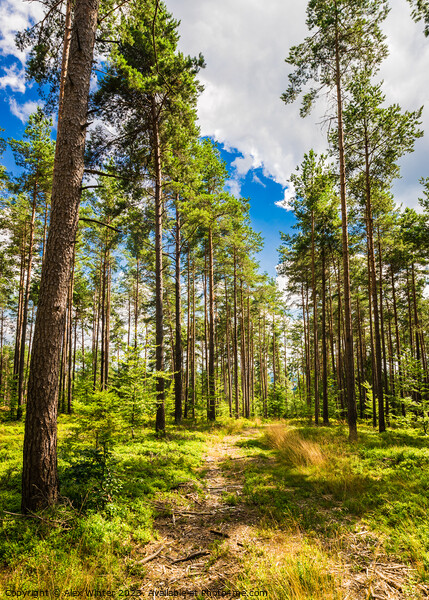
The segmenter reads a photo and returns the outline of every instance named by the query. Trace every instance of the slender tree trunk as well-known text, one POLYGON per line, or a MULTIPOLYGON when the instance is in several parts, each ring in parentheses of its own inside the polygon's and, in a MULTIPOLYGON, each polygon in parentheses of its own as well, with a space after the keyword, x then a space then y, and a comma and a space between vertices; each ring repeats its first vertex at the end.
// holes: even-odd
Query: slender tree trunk
POLYGON ((73 321, 72 317, 73 313, 73 297, 74 281, 75 259, 75 250, 73 256, 72 272, 71 273, 70 280, 68 314, 68 373, 67 396, 67 413, 71 415, 72 411, 72 342, 72 334, 73 326, 72 328, 73 321))
POLYGON ((139 306, 139 280, 140 276, 139 269, 140 265, 139 262, 139 258, 137 255, 136 262, 136 285, 135 289, 134 308, 134 349, 137 350, 138 344, 138 328, 139 306))
POLYGON ((362 380, 364 378, 363 367, 363 360, 362 337, 361 310, 360 307, 359 294, 357 297, 357 306, 358 328, 358 363, 359 367, 357 370, 358 378, 359 398, 359 402, 360 418, 364 420, 365 407, 363 395, 363 391, 362 380))
POLYGON ((230 333, 230 322, 229 305, 227 287, 227 282, 226 277, 224 278, 225 292, 226 321, 226 341, 227 363, 227 383, 228 397, 229 411, 229 415, 231 418, 233 414, 232 405, 232 378, 231 374, 232 370, 231 363, 230 333))
POLYGON ((309 384, 310 380, 310 362, 308 340, 307 329, 308 331, 308 320, 306 317, 306 307, 304 295, 304 286, 302 283, 301 287, 302 305, 303 317, 304 339, 304 349, 305 369, 306 391, 306 397, 308 417, 311 419, 311 400, 309 384))
MULTIPOLYGON (((399 325, 397 309, 396 289, 395 284, 395 279, 394 275, 393 268, 391 268, 391 276, 392 290, 393 306, 394 316, 395 330, 396 352, 397 361, 398 367, 398 372, 400 395, 401 399, 405 398, 404 397, 404 390, 402 369, 401 358, 401 347, 399 331, 399 325)), ((401 411, 403 416, 405 416, 405 407, 403 402, 401 402, 401 411)))
POLYGON ((101 328, 100 337, 101 341, 100 350, 100 390, 105 390, 105 384, 104 378, 105 374, 105 341, 106 319, 106 297, 107 255, 107 249, 105 245, 102 258, 101 277, 101 310, 100 308, 101 316, 101 328))
POLYGON ((380 331, 382 352, 383 377, 385 396, 385 415, 388 416, 389 410, 388 396, 389 392, 388 383, 387 357, 386 346, 386 339, 384 323, 384 310, 383 287, 383 274, 382 261, 381 244, 379 227, 377 232, 378 236, 378 247, 379 269, 379 287, 380 309, 380 331))
POLYGON ((193 261, 192 272, 192 334, 191 357, 192 362, 191 379, 192 392, 191 401, 192 415, 192 419, 195 420, 196 392, 197 392, 196 387, 196 305, 195 282, 195 261, 193 261))
POLYGON ((315 265, 315 224, 314 209, 311 212, 311 247, 312 245, 311 254, 312 258, 311 262, 312 278, 312 292, 313 314, 313 349, 314 357, 313 355, 314 367, 314 398, 315 402, 314 407, 315 424, 319 425, 319 415, 320 411, 319 402, 319 361, 318 338, 318 324, 317 299, 315 265))
POLYGON ((187 260, 187 334, 186 357, 186 373, 185 384, 184 407, 184 418, 186 419, 188 416, 189 390, 190 378, 190 368, 191 328, 191 307, 190 284, 190 251, 188 247, 187 260))
POLYGON ((22 496, 22 512, 36 510, 56 502, 58 497, 57 450, 58 375, 62 332, 65 315, 68 286, 73 256, 73 250, 77 227, 83 172, 89 89, 98 12, 98 0, 76 0, 64 94, 61 126, 57 138, 52 190, 52 207, 45 259, 42 271, 30 371, 23 455, 22 496))
POLYGON ((37 195, 37 181, 33 192, 32 209, 30 224, 29 243, 27 265, 26 281, 23 302, 20 350, 18 377, 18 397, 17 418, 19 421, 22 417, 22 409, 24 398, 24 376, 25 354, 29 299, 30 293, 30 289, 33 253, 34 237, 35 219, 37 195))
POLYGON ((155 283, 156 308, 155 312, 156 332, 156 348, 155 353, 156 363, 155 367, 158 374, 156 381, 157 409, 156 412, 156 431, 161 433, 165 431, 165 406, 164 402, 165 394, 165 382, 162 374, 164 370, 164 329, 163 286, 163 211, 162 188, 161 159, 157 109, 155 98, 156 97, 152 96, 151 104, 152 114, 152 148, 154 155, 155 179, 155 268, 156 272, 155 283))
POLYGON ((4 342, 4 310, 2 307, 1 311, 0 330, 0 397, 5 404, 5 394, 3 388, 3 376, 4 354, 4 348, 3 350, 4 342))
POLYGON ((21 351, 22 334, 23 314, 23 310, 25 293, 24 289, 26 257, 26 238, 27 232, 25 223, 23 235, 21 240, 20 257, 20 275, 18 299, 18 304, 15 339, 14 358, 13 366, 12 389, 13 396, 17 403, 17 416, 18 418, 19 404, 18 398, 19 378, 19 370, 21 351))
POLYGON ((208 365, 209 393, 208 406, 208 419, 213 422, 216 418, 216 402, 215 361, 215 354, 214 323, 215 318, 214 303, 214 268, 213 245, 213 236, 212 229, 209 227, 208 236, 208 269, 209 291, 209 324, 208 365))
POLYGON ((340 189, 342 224, 342 245, 344 289, 345 335, 345 359, 346 381, 347 415, 349 430, 349 439, 353 441, 357 440, 357 414, 355 398, 355 388, 353 342, 353 330, 352 325, 350 271, 349 258, 348 230, 346 192, 345 160, 344 149, 343 116, 340 63, 340 49, 338 27, 338 9, 335 1, 335 42, 336 72, 335 72, 337 96, 338 140, 340 164, 340 189))
MULTIPOLYGON (((372 305, 374 317, 375 358, 376 374, 376 387, 374 391, 378 400, 379 432, 384 432, 386 428, 385 423, 383 388, 382 357, 381 337, 380 326, 380 316, 378 303, 375 258, 373 232, 373 225, 370 178, 369 153, 367 140, 365 138, 365 163, 366 167, 365 171, 366 193, 366 213, 368 244, 369 272, 370 284, 370 293, 372 297, 372 305)), ((380 304, 380 312, 382 308, 380 304)))
POLYGON ((322 380, 323 392, 322 390, 323 404, 322 410, 323 414, 323 425, 329 425, 328 398, 328 372, 327 368, 328 358, 326 332, 326 275, 325 252, 325 248, 322 246, 322 351, 323 367, 322 380))
POLYGON ((105 387, 108 387, 109 372, 110 350, 110 322, 111 300, 111 274, 110 253, 109 249, 107 256, 107 280, 106 284, 107 288, 106 301, 106 315, 105 338, 105 349, 104 354, 105 358, 104 365, 104 377, 105 387))
POLYGON ((234 342, 233 346, 234 356, 234 372, 235 394, 235 418, 238 419, 239 417, 239 383, 238 376, 239 378, 238 369, 238 350, 237 327, 237 265, 236 250, 234 246, 233 265, 234 265, 233 282, 233 291, 234 325, 233 338, 234 342))
POLYGON ((174 382, 175 388, 175 423, 179 424, 182 419, 183 388, 182 381, 182 372, 183 368, 182 361, 182 335, 181 331, 182 321, 181 298, 181 219, 178 206, 178 196, 176 196, 176 225, 175 248, 175 368, 174 382))

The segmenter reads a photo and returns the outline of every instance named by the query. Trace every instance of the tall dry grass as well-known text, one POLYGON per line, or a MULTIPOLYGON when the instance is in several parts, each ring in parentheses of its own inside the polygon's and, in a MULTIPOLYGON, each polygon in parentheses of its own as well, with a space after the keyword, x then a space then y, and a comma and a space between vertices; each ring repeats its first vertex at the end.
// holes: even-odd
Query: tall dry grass
POLYGON ((303 439, 297 430, 290 428, 285 425, 277 424, 267 427, 266 434, 267 441, 270 447, 278 451, 282 460, 294 466, 321 466, 325 461, 325 456, 320 447, 317 443, 303 439))

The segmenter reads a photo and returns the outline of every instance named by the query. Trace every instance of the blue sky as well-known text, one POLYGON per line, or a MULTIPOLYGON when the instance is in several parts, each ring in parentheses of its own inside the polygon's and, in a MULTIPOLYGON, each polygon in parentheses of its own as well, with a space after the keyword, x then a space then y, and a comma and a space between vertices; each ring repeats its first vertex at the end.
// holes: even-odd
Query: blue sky
MULTIPOLYGON (((265 238, 265 247, 260 256, 261 268, 274 277, 281 231, 288 232, 293 222, 293 215, 276 204, 288 199, 288 182, 291 174, 311 147, 317 152, 326 152, 326 132, 320 125, 326 113, 326 98, 322 98, 310 116, 304 120, 299 117, 299 103, 287 106, 279 98, 287 86, 288 67, 284 60, 291 46, 300 43, 308 33, 305 23, 305 0, 270 0, 269 4, 256 0, 165 0, 170 11, 180 20, 181 50, 192 55, 203 53, 207 66, 199 75, 205 89, 198 103, 199 122, 202 135, 217 140, 230 171, 229 191, 250 198, 252 226, 265 238)), ((421 23, 416 24, 411 20, 409 4, 403 0, 390 0, 391 11, 383 27, 387 37, 390 54, 381 67, 379 78, 384 80, 383 88, 389 104, 398 102, 404 110, 414 110, 424 104, 423 129, 429 130, 429 82, 427 75, 429 60, 429 40, 423 36, 421 23)), ((0 0, 2 18, 0 33, 0 126, 6 129, 5 136, 21 137, 25 119, 36 107, 37 89, 24 80, 25 55, 14 47, 14 34, 40 15, 43 7, 38 3, 19 0, 0 0)), ((395 183, 393 191, 397 202, 417 208, 421 189, 419 178, 429 176, 429 135, 417 141, 414 153, 401 159, 402 177, 395 183)), ((9 170, 13 165, 13 158, 7 154, 5 163, 9 170)))
MULTIPOLYGON (((254 230, 262 235, 264 239, 264 247, 257 257, 262 271, 266 271, 273 278, 276 274, 275 267, 278 261, 278 254, 277 250, 280 244, 280 231, 287 233, 291 231, 291 227, 295 221, 293 213, 275 204, 282 201, 284 197, 284 187, 265 175, 262 167, 248 170, 239 180, 239 184, 241 196, 250 199, 250 216, 254 230)), ((235 174, 234 161, 238 158, 243 157, 242 153, 232 149, 226 150, 223 145, 219 145, 221 156, 226 163, 231 174, 235 174)))

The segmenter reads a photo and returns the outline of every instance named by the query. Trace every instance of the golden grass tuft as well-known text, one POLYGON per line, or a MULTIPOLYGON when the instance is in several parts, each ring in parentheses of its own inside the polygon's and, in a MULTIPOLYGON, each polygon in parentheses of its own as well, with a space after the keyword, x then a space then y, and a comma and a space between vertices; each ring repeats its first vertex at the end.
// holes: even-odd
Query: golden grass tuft
POLYGON ((341 600, 344 596, 342 585, 342 568, 334 568, 339 566, 316 544, 293 532, 282 533, 266 530, 265 539, 269 538, 265 544, 261 542, 250 550, 250 555, 246 559, 241 576, 236 585, 238 589, 247 592, 247 595, 259 596, 268 600, 341 600), (266 595, 255 593, 264 591, 266 595))
POLYGON ((278 451, 281 458, 288 463, 294 466, 321 466, 325 461, 325 456, 320 447, 317 443, 302 438, 297 430, 289 428, 285 425, 278 424, 267 427, 266 434, 267 441, 270 447, 278 451))

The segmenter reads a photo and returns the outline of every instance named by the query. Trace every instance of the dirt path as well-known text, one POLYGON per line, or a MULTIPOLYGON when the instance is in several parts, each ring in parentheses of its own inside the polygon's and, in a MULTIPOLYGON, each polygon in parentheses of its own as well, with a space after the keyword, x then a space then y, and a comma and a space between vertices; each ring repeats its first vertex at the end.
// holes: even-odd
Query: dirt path
POLYGON ((201 481, 193 480, 183 483, 174 494, 169 493, 167 498, 158 497, 153 503, 157 513, 154 525, 159 534, 159 540, 143 548, 144 556, 137 563, 145 565, 146 573, 141 588, 146 592, 154 590, 190 590, 198 592, 204 589, 215 591, 231 590, 231 585, 239 571, 240 560, 247 545, 253 542, 252 536, 253 526, 258 520, 257 511, 250 508, 242 502, 243 478, 240 463, 250 459, 236 443, 242 440, 260 437, 259 430, 247 430, 240 435, 230 435, 208 444, 203 466, 200 470, 201 481), (224 461, 234 462, 234 469, 221 469, 224 461))
MULTIPOLYGON (((258 553, 257 561, 265 564, 268 570, 274 561, 292 581, 294 560, 298 567, 301 560, 312 560, 311 550, 306 544, 306 533, 299 528, 284 530, 276 526, 268 531, 263 531, 264 507, 250 506, 243 499, 244 472, 250 461, 259 461, 258 451, 249 450, 249 441, 258 439, 263 433, 255 429, 247 429, 236 435, 228 435, 221 439, 213 436, 209 439, 203 465, 200 469, 198 480, 185 481, 173 492, 158 495, 153 504, 156 510, 154 527, 158 534, 157 540, 139 549, 133 559, 133 565, 142 568, 140 590, 155 598, 158 593, 179 590, 201 595, 202 590, 217 592, 232 590, 244 565, 258 553), (239 443, 247 441, 247 452, 239 443)), ((393 557, 384 555, 380 548, 381 541, 357 521, 355 532, 345 530, 341 544, 331 548, 329 540, 320 539, 318 548, 326 550, 325 572, 338 582, 334 587, 338 595, 324 594, 319 598, 341 598, 345 600, 405 600, 429 598, 429 589, 422 585, 410 585, 409 578, 413 570, 393 557)), ((302 595, 292 596, 306 599, 304 583, 302 595)), ((278 586, 283 589, 283 573, 278 586)), ((298 589, 300 582, 299 577, 296 584, 298 589)))

